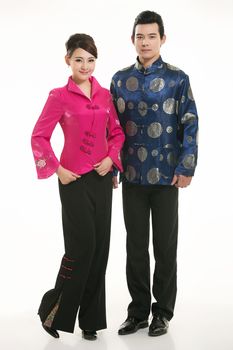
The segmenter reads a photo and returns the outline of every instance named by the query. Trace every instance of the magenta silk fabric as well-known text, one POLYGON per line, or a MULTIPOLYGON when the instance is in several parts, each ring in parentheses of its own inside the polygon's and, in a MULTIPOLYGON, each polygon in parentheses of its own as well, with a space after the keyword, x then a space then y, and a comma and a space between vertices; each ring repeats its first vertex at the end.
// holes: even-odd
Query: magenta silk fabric
POLYGON ((56 88, 51 91, 41 114, 34 128, 31 140, 32 148, 37 170, 38 178, 46 178, 54 174, 60 164, 65 168, 77 174, 83 174, 93 170, 93 165, 99 162, 107 156, 111 157, 115 167, 122 171, 122 166, 120 156, 120 151, 123 145, 125 137, 119 122, 109 91, 101 87, 94 77, 90 78, 92 86, 91 100, 86 96, 70 77, 67 85, 61 88, 56 88), (64 147, 59 161, 55 155, 50 142, 51 135, 58 122, 60 124, 64 134, 64 147))

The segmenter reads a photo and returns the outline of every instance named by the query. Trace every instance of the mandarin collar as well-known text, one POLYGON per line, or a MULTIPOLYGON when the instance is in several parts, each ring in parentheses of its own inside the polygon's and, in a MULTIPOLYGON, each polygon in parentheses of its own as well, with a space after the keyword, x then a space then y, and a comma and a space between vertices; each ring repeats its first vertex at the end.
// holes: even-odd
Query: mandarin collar
MULTIPOLYGON (((88 98, 74 81, 72 78, 72 76, 70 76, 68 80, 68 90, 73 92, 84 96, 88 98)), ((94 76, 91 76, 89 79, 91 83, 92 87, 91 95, 91 99, 101 88, 101 87, 97 80, 96 80, 94 76)))
POLYGON ((145 74, 149 74, 159 70, 160 69, 164 68, 164 63, 160 55, 159 58, 150 65, 149 67, 145 68, 141 63, 139 60, 139 57, 137 57, 137 60, 134 67, 139 71, 145 74))

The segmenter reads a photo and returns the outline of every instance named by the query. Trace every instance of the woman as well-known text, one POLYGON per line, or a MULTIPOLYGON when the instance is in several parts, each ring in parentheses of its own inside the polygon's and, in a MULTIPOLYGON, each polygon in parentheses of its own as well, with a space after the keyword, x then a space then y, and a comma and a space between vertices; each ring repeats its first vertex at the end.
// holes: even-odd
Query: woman
POLYGON ((52 90, 32 133, 32 148, 38 174, 38 178, 47 178, 56 172, 59 179, 59 189, 62 207, 62 216, 65 250, 54 289, 48 291, 43 297, 38 311, 43 327, 52 337, 59 338, 58 330, 73 332, 77 314, 84 339, 93 340, 97 338, 97 330, 106 328, 105 293, 105 274, 109 249, 112 193, 112 166, 116 167, 121 171, 120 151, 124 141, 124 136, 108 90, 102 88, 92 74, 95 68, 95 63, 97 56, 97 51, 93 38, 85 34, 73 34, 66 43, 67 52, 65 59, 67 65, 71 67, 72 74, 66 86, 52 90), (58 121, 63 129, 65 141, 63 150, 59 161, 51 148, 50 139, 53 131, 58 121))

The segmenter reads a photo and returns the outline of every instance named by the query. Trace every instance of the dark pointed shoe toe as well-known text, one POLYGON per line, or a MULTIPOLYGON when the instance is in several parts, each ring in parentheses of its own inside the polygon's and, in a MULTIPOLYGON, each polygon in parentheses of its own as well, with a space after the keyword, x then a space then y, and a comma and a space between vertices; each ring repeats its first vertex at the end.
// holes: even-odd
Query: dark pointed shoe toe
POLYGON ((148 327, 148 320, 141 320, 134 317, 128 317, 125 322, 121 325, 118 331, 118 334, 121 335, 125 335, 134 333, 138 331, 138 329, 144 328, 148 327))
POLYGON ((97 335, 96 331, 84 330, 82 330, 82 337, 87 340, 91 340, 92 341, 97 339, 97 335))
POLYGON ((55 338, 59 338, 59 334, 55 329, 48 327, 43 324, 42 325, 43 329, 50 335, 55 338))
POLYGON ((149 327, 149 330, 148 335, 151 336, 159 336, 167 333, 169 325, 169 321, 163 316, 158 315, 154 315, 151 323, 149 327))

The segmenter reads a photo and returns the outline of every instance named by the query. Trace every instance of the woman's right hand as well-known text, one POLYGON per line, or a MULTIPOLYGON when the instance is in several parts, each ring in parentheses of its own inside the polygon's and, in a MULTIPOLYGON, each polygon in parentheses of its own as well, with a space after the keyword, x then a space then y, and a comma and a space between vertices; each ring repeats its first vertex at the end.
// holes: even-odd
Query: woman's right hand
POLYGON ((69 170, 64 168, 60 165, 57 170, 56 172, 60 180, 63 185, 66 185, 72 182, 77 180, 77 179, 81 177, 80 175, 74 173, 69 170))

